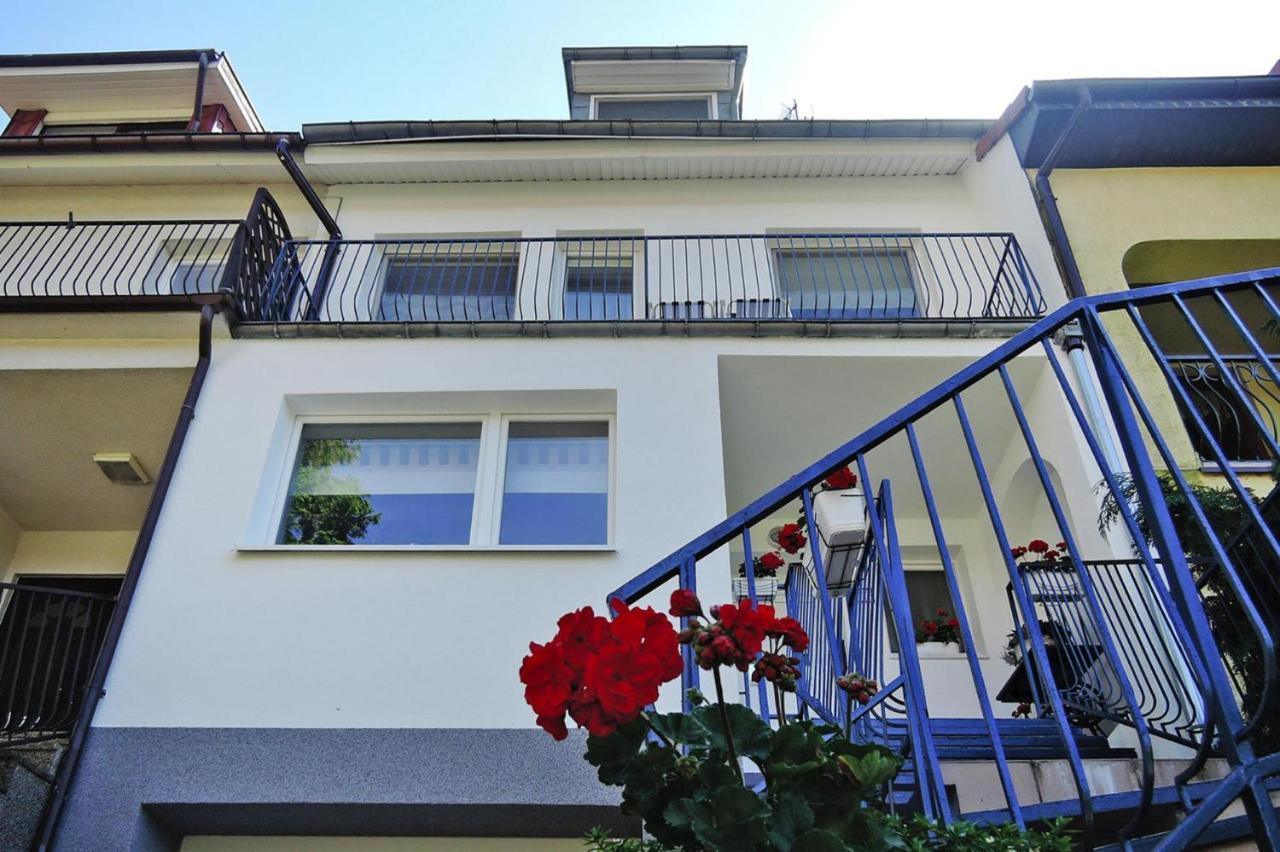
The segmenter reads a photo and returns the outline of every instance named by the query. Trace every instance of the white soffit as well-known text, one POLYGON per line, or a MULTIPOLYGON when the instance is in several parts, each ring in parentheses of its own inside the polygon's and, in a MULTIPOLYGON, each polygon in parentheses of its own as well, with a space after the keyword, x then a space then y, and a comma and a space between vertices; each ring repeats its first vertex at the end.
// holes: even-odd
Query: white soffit
POLYGON ((270 150, 254 151, 79 154, 41 154, 0 156, 0 186, 62 185, 67 186, 250 183, 269 183, 283 181, 285 175, 274 153, 270 150))
MULTIPOLYGON (((11 115, 18 109, 43 109, 48 111, 47 122, 59 124, 98 123, 185 119, 191 116, 195 98, 198 64, 194 62, 177 62, 0 68, 0 107, 11 115)), ((225 105, 239 131, 260 132, 263 128, 254 108, 238 82, 228 60, 224 57, 209 64, 203 101, 205 105, 219 103, 225 105)))
POLYGON ((565 181, 940 176, 957 174, 972 155, 972 143, 928 140, 897 145, 883 142, 815 141, 808 144, 741 141, 678 143, 606 140, 595 143, 578 140, 562 143, 395 143, 379 145, 313 145, 306 148, 304 168, 310 180, 325 184, 398 183, 536 182, 565 181))
POLYGON ((574 60, 571 64, 574 91, 582 94, 705 92, 731 90, 734 84, 735 65, 732 60, 574 60))

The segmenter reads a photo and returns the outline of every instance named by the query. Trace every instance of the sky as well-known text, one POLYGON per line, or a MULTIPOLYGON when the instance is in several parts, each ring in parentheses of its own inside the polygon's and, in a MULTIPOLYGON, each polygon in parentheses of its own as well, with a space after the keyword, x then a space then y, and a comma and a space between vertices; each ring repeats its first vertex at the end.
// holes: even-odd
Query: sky
POLYGON ((1138 76, 1229 76, 1265 74, 1280 57, 1280 0, 1213 0, 1209 2, 1113 0, 895 2, 654 0, 623 5, 612 0, 451 0, 298 0, 164 0, 45 0, 39 3, 8 2, 0 15, 0 54, 214 47, 227 52, 267 127, 292 131, 307 122, 416 119, 567 118, 561 46, 739 44, 749 46, 745 91, 745 118, 779 119, 785 104, 796 103, 802 116, 822 118, 996 118, 1024 85, 1036 79, 1138 76))

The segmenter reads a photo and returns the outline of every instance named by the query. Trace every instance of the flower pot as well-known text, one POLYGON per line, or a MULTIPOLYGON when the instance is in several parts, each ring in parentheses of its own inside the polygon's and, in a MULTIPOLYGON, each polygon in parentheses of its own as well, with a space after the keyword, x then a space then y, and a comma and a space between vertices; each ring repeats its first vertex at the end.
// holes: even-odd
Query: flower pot
POLYGON ((828 588, 846 587, 852 580, 861 552, 861 546, 865 538, 867 525, 865 498, 861 489, 819 491, 813 498, 814 523, 820 539, 820 550, 828 588))
MULTIPOLYGON (((755 578, 755 586, 757 603, 764 604, 773 604, 776 598, 777 582, 775 578, 765 578, 755 578)), ((733 579, 733 590, 735 598, 740 602, 749 599, 749 591, 748 580, 744 577, 733 579)))
POLYGON ((958 643, 948 642, 924 642, 916 644, 917 656, 922 659, 954 657, 960 653, 960 647, 958 643))

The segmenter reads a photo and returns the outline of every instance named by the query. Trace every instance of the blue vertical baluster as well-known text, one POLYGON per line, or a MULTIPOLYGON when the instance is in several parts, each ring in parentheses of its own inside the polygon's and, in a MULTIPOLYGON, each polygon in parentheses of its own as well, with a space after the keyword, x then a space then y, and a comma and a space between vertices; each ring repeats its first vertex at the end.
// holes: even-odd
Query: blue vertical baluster
MULTIPOLYGON (((682 708, 685 713, 691 713, 694 707, 688 695, 689 689, 698 689, 700 685, 700 672, 692 643, 688 643, 682 646, 682 652, 684 664, 684 673, 682 679, 682 708)), ((691 553, 681 558, 678 576, 680 588, 686 589, 696 594, 696 574, 697 560, 691 553)), ((688 627, 689 618, 681 618, 681 629, 688 627)))
POLYGON ((914 424, 908 422, 905 428, 923 498, 928 514, 950 594, 960 627, 962 641, 984 722, 992 741, 997 768, 1006 800, 1015 823, 1021 828, 1025 825, 1006 755, 1005 749, 977 655, 977 650, 963 598, 919 445, 914 424))
MULTIPOLYGON (((750 525, 744 525, 742 535, 744 554, 744 571, 749 598, 752 608, 757 607, 757 592, 754 572, 750 525)), ((768 698, 768 691, 765 683, 762 679, 758 684, 759 715, 766 723, 770 721, 770 714, 768 698)), ((781 717, 784 713, 785 709, 780 707, 777 711, 781 717)), ((749 707, 749 688, 747 689, 749 707)))

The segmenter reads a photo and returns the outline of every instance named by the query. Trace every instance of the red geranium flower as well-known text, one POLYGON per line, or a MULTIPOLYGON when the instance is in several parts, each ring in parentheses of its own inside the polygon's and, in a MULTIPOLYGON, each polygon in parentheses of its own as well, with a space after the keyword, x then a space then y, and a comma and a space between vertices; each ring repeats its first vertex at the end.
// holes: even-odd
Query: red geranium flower
POLYGON ((1035 553, 1043 554, 1050 549, 1048 543, 1039 539, 1034 539, 1027 546, 1028 550, 1035 553))
POLYGON ((649 704, 657 700, 660 674, 657 658, 636 649, 625 647, 611 647, 592 658, 585 673, 584 685, 593 692, 602 710, 616 725, 632 720, 649 704))
POLYGON ((1011 549, 1011 556, 1016 559, 1024 556, 1028 552, 1026 547, 1020 546, 1011 549))
POLYGON ((543 645, 530 643, 530 654, 524 658, 520 671, 520 681, 525 684, 525 699, 539 716, 563 715, 573 691, 574 671, 566 664, 564 654, 560 646, 554 643, 543 645))
POLYGON ((921 628, 924 633, 928 635, 933 635, 939 630, 937 623, 931 620, 927 620, 922 623, 921 628))
POLYGON ((788 646, 798 652, 802 652, 806 650, 809 644, 809 637, 799 622, 789 616, 775 619, 766 629, 766 635, 771 638, 780 639, 784 645, 788 646))
POLYGON ((678 589, 672 592, 669 611, 672 616, 679 617, 685 617, 701 615, 702 611, 701 603, 695 593, 687 589, 678 589))
POLYGON ((558 631, 553 641, 563 649, 565 660, 571 667, 580 672, 592 655, 596 653, 609 639, 609 620, 595 614, 591 607, 586 607, 562 616, 558 622, 558 631))
POLYGON ((783 524, 778 533, 778 545, 789 554, 794 554, 804 547, 807 540, 799 525, 793 523, 783 524))
POLYGON ((947 625, 953 628, 959 628, 959 623, 958 618, 953 617, 948 620, 947 625))
POLYGON ((759 559, 760 567, 767 571, 776 571, 784 565, 784 560, 776 553, 771 551, 762 555, 759 559))
POLYGON ((858 480, 857 475, 852 472, 848 465, 830 474, 824 479, 824 483, 830 490, 848 490, 856 487, 858 480))

